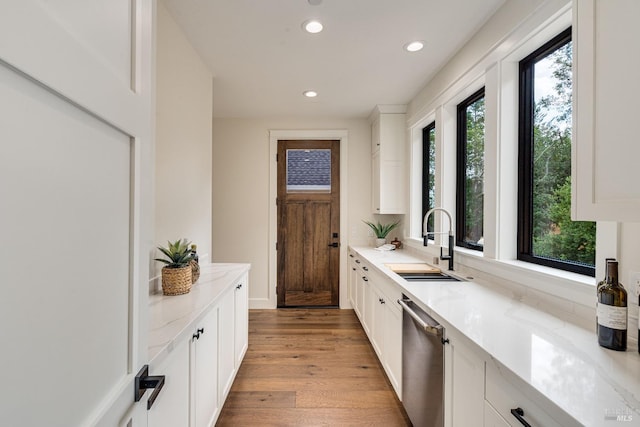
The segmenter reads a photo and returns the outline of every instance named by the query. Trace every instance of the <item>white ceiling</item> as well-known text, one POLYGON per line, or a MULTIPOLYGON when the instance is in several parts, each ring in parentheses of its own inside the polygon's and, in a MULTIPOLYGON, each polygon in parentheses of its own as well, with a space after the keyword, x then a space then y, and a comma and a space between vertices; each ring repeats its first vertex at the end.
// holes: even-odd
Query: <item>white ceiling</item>
POLYGON ((223 118, 308 117, 366 118, 377 104, 407 104, 434 75, 473 35, 506 0, 324 0, 315 7, 306 0, 163 0, 169 11, 214 74, 214 116, 223 118), (322 21, 325 30, 318 34, 308 34, 301 29, 302 22, 314 17, 322 21), (416 54, 403 51, 403 44, 416 39, 425 41, 425 48, 416 54), (302 92, 309 89, 317 90, 319 97, 312 99, 303 97, 302 92))

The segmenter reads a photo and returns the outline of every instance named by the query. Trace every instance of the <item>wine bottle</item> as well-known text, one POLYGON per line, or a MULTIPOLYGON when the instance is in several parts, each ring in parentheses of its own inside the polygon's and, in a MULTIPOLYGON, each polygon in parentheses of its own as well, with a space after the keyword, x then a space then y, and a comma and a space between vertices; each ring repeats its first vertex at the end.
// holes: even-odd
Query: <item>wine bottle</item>
POLYGON ((607 280, 608 267, 608 263, 611 261, 616 261, 616 259, 614 258, 606 258, 605 261, 605 277, 601 281, 597 283, 597 287, 596 289, 598 293, 600 289, 600 288, 606 284, 607 280))
POLYGON ((618 281, 618 263, 610 260, 607 264, 606 283, 598 289, 597 321, 598 325, 598 342, 600 346, 614 350, 621 351, 626 350, 627 344, 627 294, 623 287, 618 281))
POLYGON ((197 245, 193 244, 191 245, 191 249, 190 251, 192 255, 192 259, 197 263, 199 263, 199 257, 197 253, 197 245))
MULTIPOLYGON (((610 261, 614 261, 617 259, 613 258, 606 258, 605 261, 605 276, 602 280, 597 283, 596 288, 596 293, 597 297, 598 297, 600 290, 600 288, 606 284, 607 283, 608 275, 608 264, 610 261)), ((598 320, 597 311, 598 303, 596 299, 596 334, 598 334, 598 320)))

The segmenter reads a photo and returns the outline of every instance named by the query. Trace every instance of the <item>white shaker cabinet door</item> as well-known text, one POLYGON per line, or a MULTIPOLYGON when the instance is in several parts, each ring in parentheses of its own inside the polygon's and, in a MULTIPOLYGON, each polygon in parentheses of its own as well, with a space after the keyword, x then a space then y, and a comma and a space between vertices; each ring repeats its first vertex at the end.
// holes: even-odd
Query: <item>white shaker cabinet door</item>
POLYGON ((637 104, 640 97, 640 80, 637 75, 640 68, 640 49, 637 42, 640 38, 640 27, 636 24, 640 13, 640 3, 636 0, 579 0, 573 2, 574 20, 573 30, 574 52, 574 120, 572 180, 572 214, 574 219, 634 222, 640 220, 640 171, 637 164, 640 153, 637 126, 637 104))
MULTIPOLYGON (((2 0, 0 20, 0 234, 6 244, 0 245, 2 296, 0 300, 0 335, 5 345, 0 356, 0 383, 7 392, 0 400, 1 424, 10 426, 146 425, 146 406, 140 412, 134 402, 134 377, 147 360, 146 322, 152 211, 152 50, 153 0, 46 1, 30 0, 2 0)), ((145 405, 147 393, 139 405, 145 405)))

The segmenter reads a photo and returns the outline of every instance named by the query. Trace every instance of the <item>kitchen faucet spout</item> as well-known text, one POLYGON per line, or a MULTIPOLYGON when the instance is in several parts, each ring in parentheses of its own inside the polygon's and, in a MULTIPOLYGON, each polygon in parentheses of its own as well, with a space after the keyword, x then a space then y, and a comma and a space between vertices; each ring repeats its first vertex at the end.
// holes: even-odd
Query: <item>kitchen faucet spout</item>
POLYGON ((449 261, 448 269, 453 271, 454 253, 454 236, 452 228, 452 218, 449 212, 440 207, 436 207, 429 210, 425 215, 423 221, 423 244, 426 248, 428 244, 428 237, 429 235, 444 234, 448 234, 448 255, 444 256, 441 244, 440 251, 440 259, 449 261), (431 232, 428 231, 428 219, 436 211, 443 212, 448 217, 449 223, 449 231, 431 232))

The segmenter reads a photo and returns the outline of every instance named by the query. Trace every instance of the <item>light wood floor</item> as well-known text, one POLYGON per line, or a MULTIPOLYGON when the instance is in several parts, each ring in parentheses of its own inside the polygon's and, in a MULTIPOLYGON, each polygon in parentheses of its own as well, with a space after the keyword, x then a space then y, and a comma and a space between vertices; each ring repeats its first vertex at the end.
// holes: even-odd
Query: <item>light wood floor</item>
POLYGON ((410 426, 409 421, 388 380, 353 311, 333 309, 281 309, 277 310, 249 310, 249 345, 248 350, 216 426, 410 426))

